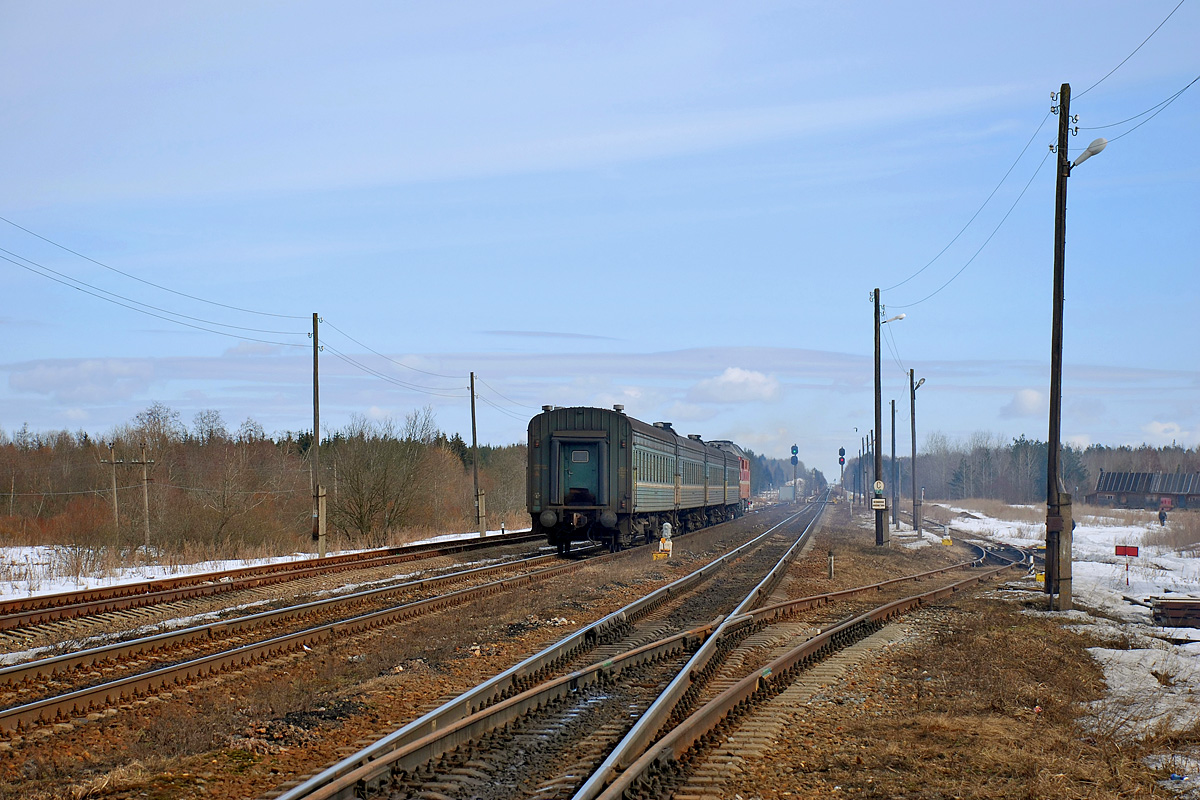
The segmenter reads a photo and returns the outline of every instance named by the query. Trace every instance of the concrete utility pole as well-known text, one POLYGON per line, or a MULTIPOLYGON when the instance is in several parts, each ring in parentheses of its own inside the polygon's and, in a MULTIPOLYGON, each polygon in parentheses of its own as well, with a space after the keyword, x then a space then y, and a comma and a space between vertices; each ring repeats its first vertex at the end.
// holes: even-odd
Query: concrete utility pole
POLYGON ((892 495, 891 522, 894 528, 899 530, 898 511, 898 499, 899 471, 896 456, 896 404, 894 399, 890 401, 891 407, 891 437, 892 495))
MULTIPOLYGON (((881 439, 882 417, 881 382, 881 318, 880 291, 877 287, 873 292, 874 352, 875 425, 873 432, 874 462, 874 480, 873 507, 875 498, 883 498, 881 481, 882 471, 882 444, 881 439)), ((886 521, 886 505, 882 508, 875 507, 875 522, 876 546, 885 546, 888 541, 888 531, 886 521)))
POLYGON ((1053 304, 1047 481, 1046 566, 1044 590, 1048 595, 1050 610, 1070 610, 1072 606, 1072 529, 1071 496, 1063 492, 1060 472, 1061 388, 1065 254, 1066 193, 1071 164, 1068 158, 1070 126, 1070 85, 1064 82, 1060 89, 1058 110, 1059 124, 1057 147, 1057 164, 1053 285, 1053 304))
POLYGON ((916 459, 917 449, 917 438, 915 418, 915 392, 925 381, 924 377, 918 382, 914 384, 915 376, 914 370, 910 369, 910 408, 911 420, 910 424, 911 430, 911 466, 913 513, 913 528, 919 535, 921 528, 920 516, 921 512, 921 499, 918 494, 917 487, 916 459))
POLYGON ((319 352, 318 315, 315 311, 312 316, 313 362, 313 436, 311 444, 312 457, 311 462, 312 468, 311 481, 313 496, 312 529, 312 539, 318 543, 318 555, 323 558, 326 554, 325 524, 324 515, 325 510, 324 489, 320 485, 319 462, 320 429, 319 416, 319 352))
POLYGON ((486 535, 486 514, 483 494, 480 492, 479 483, 478 458, 476 424, 475 382, 474 373, 470 372, 470 381, 471 410, 472 428, 472 458, 474 485, 476 521, 476 528, 481 538, 486 535))

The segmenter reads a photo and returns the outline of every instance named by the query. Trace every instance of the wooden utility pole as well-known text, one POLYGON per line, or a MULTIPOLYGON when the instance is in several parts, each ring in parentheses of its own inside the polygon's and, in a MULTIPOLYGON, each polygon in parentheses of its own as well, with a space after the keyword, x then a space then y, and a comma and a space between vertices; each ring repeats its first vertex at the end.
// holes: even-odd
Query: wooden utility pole
POLYGON ((483 496, 480 491, 479 482, 477 439, 475 391, 475 380, 474 373, 470 372, 470 380, 472 451, 472 459, 475 501, 476 527, 480 537, 484 537, 486 533, 486 514, 483 496))
POLYGON ((318 313, 314 312, 312 316, 313 362, 313 435, 311 445, 312 457, 311 461, 312 467, 311 481, 313 496, 312 529, 312 539, 318 543, 318 555, 323 558, 326 554, 324 514, 325 507, 324 492, 320 484, 319 467, 320 426, 319 419, 319 352, 318 313))
POLYGON ((118 463, 115 458, 115 450, 114 443, 110 443, 109 448, 109 460, 100 459, 102 464, 109 464, 111 467, 111 494, 114 517, 114 526, 119 528, 119 514, 118 507, 116 467, 118 463))
MULTIPOLYGON (((111 457, 112 450, 110 446, 110 463, 117 463, 131 465, 141 465, 143 469, 142 483, 143 493, 144 528, 144 538, 147 555, 149 554, 150 540, 150 519, 148 495, 148 488, 150 481, 147 467, 155 462, 146 458, 146 444, 142 443, 140 447, 141 459, 137 461, 127 461, 115 462, 111 457)), ((116 493, 115 470, 114 466, 113 488, 114 500, 114 515, 115 513, 115 497, 116 493)))
POLYGON ((145 544, 148 553, 150 545, 150 519, 148 497, 148 488, 150 480, 148 474, 148 465, 153 462, 148 461, 146 457, 146 445, 142 442, 140 450, 141 460, 140 462, 143 468, 143 498, 145 530, 145 544))

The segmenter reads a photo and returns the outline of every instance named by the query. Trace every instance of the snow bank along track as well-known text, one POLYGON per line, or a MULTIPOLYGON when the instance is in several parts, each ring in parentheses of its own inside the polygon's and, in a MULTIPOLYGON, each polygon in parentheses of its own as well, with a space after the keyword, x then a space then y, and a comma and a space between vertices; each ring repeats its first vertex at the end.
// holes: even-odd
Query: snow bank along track
POLYGON ((478 539, 404 546, 328 557, 267 564, 216 572, 199 573, 79 591, 0 601, 0 632, 41 623, 171 602, 187 598, 202 597, 349 570, 358 570, 509 544, 536 542, 542 539, 526 531, 478 539))
MULTIPOLYGON (((728 617, 651 641, 566 673, 544 679, 558 665, 579 660, 581 652, 596 655, 594 643, 662 601, 664 596, 705 579, 698 572, 640 600, 564 640, 300 784, 282 788, 277 800, 387 796, 588 798, 596 797, 644 752, 659 753, 662 745, 651 745, 662 730, 688 730, 693 721, 687 711, 703 703, 702 713, 722 701, 742 686, 719 673, 752 661, 745 651, 762 650, 762 638, 779 637, 778 630, 799 612, 950 570, 979 565, 987 555, 981 550, 979 560, 875 585, 772 605, 752 612, 747 609, 766 596, 815 523, 815 518, 792 548, 728 617)), ((998 569, 953 585, 879 607, 813 637, 803 647, 824 656, 890 616, 970 586, 998 569)), ((771 666, 750 674, 757 681, 771 676, 771 666)), ((739 557, 736 551, 725 556, 727 562, 739 557)))

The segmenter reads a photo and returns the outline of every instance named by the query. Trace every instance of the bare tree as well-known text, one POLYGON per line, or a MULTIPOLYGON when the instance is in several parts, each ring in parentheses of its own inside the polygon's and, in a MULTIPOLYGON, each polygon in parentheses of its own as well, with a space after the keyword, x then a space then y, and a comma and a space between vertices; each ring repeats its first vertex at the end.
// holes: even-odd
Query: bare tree
POLYGON ((338 476, 338 491, 330 510, 330 520, 352 540, 358 540, 370 546, 380 546, 386 542, 390 533, 399 527, 423 499, 420 467, 425 450, 431 447, 437 434, 431 408, 427 407, 407 415, 403 429, 398 429, 392 420, 372 421, 356 415, 349 425, 333 438, 331 459, 338 476))
POLYGON ((193 419, 193 437, 203 445, 227 440, 229 435, 222 417, 219 411, 214 409, 205 409, 196 413, 193 419))

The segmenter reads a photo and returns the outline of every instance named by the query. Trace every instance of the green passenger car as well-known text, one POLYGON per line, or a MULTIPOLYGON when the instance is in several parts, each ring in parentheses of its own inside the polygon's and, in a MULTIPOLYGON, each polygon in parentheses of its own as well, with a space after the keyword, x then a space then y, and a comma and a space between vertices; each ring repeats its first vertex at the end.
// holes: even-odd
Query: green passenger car
POLYGON ((573 542, 600 541, 613 550, 659 538, 663 523, 670 522, 676 532, 685 532, 740 516, 746 510, 749 494, 748 462, 740 448, 730 442, 706 443, 697 436, 679 437, 668 423, 647 424, 627 416, 620 405, 611 410, 586 407, 558 408, 547 406, 528 423, 529 460, 527 501, 534 531, 545 535, 561 554, 568 553, 573 542))

